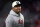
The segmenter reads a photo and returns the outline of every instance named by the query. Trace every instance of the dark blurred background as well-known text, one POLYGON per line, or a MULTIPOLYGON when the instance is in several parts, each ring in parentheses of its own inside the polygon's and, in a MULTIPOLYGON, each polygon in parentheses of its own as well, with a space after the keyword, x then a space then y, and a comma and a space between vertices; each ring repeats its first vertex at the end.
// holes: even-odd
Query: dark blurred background
MULTIPOLYGON (((24 22, 24 27, 40 27, 40 0, 17 0, 20 1, 22 4, 22 9, 21 13, 24 15, 24 19, 25 23, 24 22)), ((5 27, 5 20, 7 16, 12 8, 12 6, 11 6, 13 1, 16 1, 14 0, 0 0, 0 27, 5 27)))

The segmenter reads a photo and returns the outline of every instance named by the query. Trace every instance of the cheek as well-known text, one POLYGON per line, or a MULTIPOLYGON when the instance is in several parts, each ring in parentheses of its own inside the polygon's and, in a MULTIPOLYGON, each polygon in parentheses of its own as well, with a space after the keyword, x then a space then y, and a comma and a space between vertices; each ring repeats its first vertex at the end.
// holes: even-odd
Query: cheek
POLYGON ((19 9, 15 8, 16 11, 19 9))
POLYGON ((18 8, 15 8, 15 10, 18 10, 18 8))
POLYGON ((17 9, 16 7, 15 9, 17 9))

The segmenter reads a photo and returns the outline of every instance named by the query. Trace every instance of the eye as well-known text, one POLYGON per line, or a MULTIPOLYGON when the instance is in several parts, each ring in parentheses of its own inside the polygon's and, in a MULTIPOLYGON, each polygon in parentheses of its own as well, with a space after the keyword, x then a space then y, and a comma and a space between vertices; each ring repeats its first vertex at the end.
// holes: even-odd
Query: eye
POLYGON ((17 9, 16 7, 15 9, 17 9))

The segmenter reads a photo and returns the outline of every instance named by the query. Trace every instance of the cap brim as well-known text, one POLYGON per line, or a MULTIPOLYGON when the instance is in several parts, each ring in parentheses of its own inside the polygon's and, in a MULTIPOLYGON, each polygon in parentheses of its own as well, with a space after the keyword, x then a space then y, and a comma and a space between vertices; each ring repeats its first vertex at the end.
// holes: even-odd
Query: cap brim
POLYGON ((16 7, 21 6, 23 4, 18 4, 13 7, 16 7))

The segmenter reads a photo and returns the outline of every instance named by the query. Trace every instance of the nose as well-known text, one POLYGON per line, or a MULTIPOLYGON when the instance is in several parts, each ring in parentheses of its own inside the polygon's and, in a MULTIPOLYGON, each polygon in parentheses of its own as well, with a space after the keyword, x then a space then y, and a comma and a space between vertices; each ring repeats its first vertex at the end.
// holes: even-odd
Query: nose
POLYGON ((21 7, 18 7, 18 9, 21 9, 21 7))

